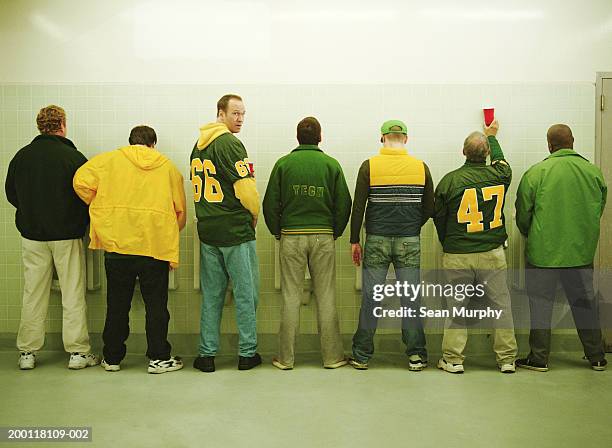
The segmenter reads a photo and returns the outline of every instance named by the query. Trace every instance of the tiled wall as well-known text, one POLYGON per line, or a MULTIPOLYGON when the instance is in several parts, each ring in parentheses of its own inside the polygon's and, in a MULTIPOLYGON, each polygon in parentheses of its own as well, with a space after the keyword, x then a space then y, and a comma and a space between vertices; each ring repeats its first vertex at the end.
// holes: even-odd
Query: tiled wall
MULTIPOLYGON (((547 156, 545 134, 549 125, 560 122, 569 124, 574 132, 577 150, 592 160, 594 141, 594 85, 587 83, 561 83, 557 84, 464 85, 256 85, 248 86, 194 85, 120 85, 106 84, 74 85, 0 85, 0 162, 3 185, 8 163, 18 149, 27 144, 36 135, 35 116, 40 107, 53 103, 65 108, 68 115, 68 135, 85 155, 90 156, 125 145, 130 129, 137 124, 147 124, 155 128, 159 139, 157 148, 171 158, 187 179, 190 153, 200 125, 214 119, 216 101, 223 93, 234 92, 243 96, 247 112, 244 130, 239 134, 255 164, 257 183, 262 196, 274 161, 296 146, 295 127, 299 119, 312 114, 319 119, 323 128, 322 148, 341 162, 351 190, 361 162, 379 150, 379 126, 385 119, 396 118, 406 121, 409 131, 408 151, 428 162, 435 183, 446 173, 463 163, 461 152, 463 139, 469 132, 479 129, 483 103, 495 104, 501 125, 499 140, 514 170, 515 179, 507 201, 506 214, 511 217, 515 188, 524 169, 547 156)), ((14 225, 14 210, 4 196, 0 197, 0 332, 16 332, 19 320, 22 288, 21 241, 14 225)), ((181 234, 181 266, 178 271, 178 289, 170 294, 171 333, 196 333, 199 329, 200 293, 193 290, 193 233, 192 229, 193 207, 189 207, 188 227, 181 234)), ((279 321, 280 295, 274 288, 274 242, 261 219, 257 231, 257 243, 261 272, 261 297, 258 312, 258 326, 261 333, 276 333, 279 321)), ((355 271, 351 264, 347 232, 337 243, 337 292, 342 332, 351 334, 356 326, 360 294, 355 289, 355 271)), ((90 331, 102 331, 105 309, 105 285, 101 290, 88 294, 90 331)), ((61 306, 59 293, 53 292, 49 311, 48 329, 53 332, 61 331, 61 306)), ((137 294, 132 307, 132 332, 144 332, 144 313, 142 301, 137 294)), ((301 329, 302 333, 314 333, 317 329, 313 305, 302 308, 301 329)), ((222 332, 235 332, 234 308, 226 308, 222 325, 222 332)), ((428 237, 422 250, 430 254, 439 250, 428 237)), ((186 182, 188 199, 192 187, 186 182)))

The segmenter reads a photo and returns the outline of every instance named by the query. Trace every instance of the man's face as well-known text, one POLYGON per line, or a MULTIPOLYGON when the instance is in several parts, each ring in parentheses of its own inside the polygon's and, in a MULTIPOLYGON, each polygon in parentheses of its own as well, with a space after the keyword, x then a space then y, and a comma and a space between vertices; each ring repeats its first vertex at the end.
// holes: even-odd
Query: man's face
POLYGON ((231 133, 239 133, 244 122, 245 110, 243 102, 239 100, 235 99, 230 99, 226 111, 219 111, 219 121, 225 124, 228 128, 231 133))

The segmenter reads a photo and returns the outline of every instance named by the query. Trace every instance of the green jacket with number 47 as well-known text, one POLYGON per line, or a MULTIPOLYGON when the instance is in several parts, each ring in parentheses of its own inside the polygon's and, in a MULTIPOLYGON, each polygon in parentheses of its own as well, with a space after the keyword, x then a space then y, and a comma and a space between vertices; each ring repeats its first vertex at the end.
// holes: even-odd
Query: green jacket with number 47
POLYGON ((512 178, 512 171, 504 156, 496 137, 489 135, 488 140, 491 151, 491 163, 466 161, 464 165, 444 176, 435 191, 434 221, 439 238, 445 253, 473 253, 490 251, 502 245, 507 238, 503 211, 505 196, 512 178))

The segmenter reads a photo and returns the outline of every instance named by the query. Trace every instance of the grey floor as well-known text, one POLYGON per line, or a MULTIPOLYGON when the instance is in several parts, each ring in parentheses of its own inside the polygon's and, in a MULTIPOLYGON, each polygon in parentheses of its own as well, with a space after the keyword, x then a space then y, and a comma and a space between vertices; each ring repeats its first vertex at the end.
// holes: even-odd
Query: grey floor
POLYGON ((301 355, 293 371, 279 371, 270 365, 270 356, 265 357, 263 366, 251 371, 236 371, 235 357, 218 358, 216 373, 205 374, 191 368, 192 359, 187 357, 185 370, 159 375, 147 375, 144 357, 132 355, 127 357, 120 372, 108 373, 97 367, 71 372, 66 367, 67 355, 59 352, 41 352, 36 370, 18 371, 16 352, 0 352, 0 385, 1 389, 0 426, 92 426, 93 443, 37 443, 30 446, 167 447, 382 447, 390 446, 443 447, 612 447, 612 372, 593 372, 578 353, 555 355, 548 374, 521 370, 512 376, 498 373, 492 356, 468 358, 465 375, 451 375, 431 367, 420 373, 408 372, 403 355, 382 355, 377 357, 368 371, 357 371, 348 366, 332 371, 321 369, 317 355, 301 355))

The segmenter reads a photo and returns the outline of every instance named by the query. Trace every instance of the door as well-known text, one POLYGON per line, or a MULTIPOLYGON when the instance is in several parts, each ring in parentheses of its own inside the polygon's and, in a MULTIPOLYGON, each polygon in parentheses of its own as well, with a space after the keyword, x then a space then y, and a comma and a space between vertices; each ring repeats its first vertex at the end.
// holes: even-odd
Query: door
POLYGON ((597 80, 596 119, 596 161, 602 171, 608 186, 608 201, 602 217, 598 256, 597 260, 599 276, 598 286, 600 302, 601 319, 607 351, 612 351, 612 73, 599 73, 597 80))

